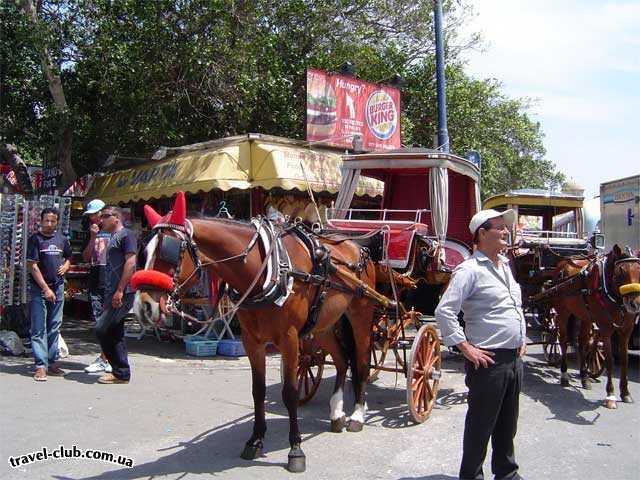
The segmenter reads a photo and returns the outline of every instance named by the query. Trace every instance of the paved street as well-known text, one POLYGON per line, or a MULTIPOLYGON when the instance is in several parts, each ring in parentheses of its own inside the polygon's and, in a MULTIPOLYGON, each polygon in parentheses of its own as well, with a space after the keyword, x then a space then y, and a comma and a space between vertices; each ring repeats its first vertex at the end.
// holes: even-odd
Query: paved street
MULTIPOLYGON (((280 399, 279 356, 268 357, 267 399, 268 427, 265 458, 249 463, 238 456, 251 430, 252 407, 249 366, 246 358, 201 360, 185 356, 183 344, 159 343, 149 336, 141 342, 129 340, 134 377, 129 385, 96 385, 96 377, 81 371, 95 356, 97 348, 85 324, 68 324, 64 332, 72 354, 61 363, 70 373, 64 378, 51 378, 41 385, 32 381, 31 359, 0 357, 2 430, 0 479, 148 479, 219 478, 408 479, 446 480, 456 478, 466 406, 461 360, 447 355, 439 402, 430 419, 422 425, 413 425, 409 419, 403 377, 387 373, 368 388, 368 421, 362 433, 329 434, 328 403, 332 385, 333 370, 325 370, 326 380, 312 403, 300 410, 308 472, 296 476, 286 471, 288 420, 280 399), (49 460, 11 470, 8 457, 61 446, 106 451, 133 458, 133 469, 89 459, 49 460)), ((638 449, 640 418, 638 404, 620 404, 617 411, 606 410, 602 405, 604 383, 595 384, 592 392, 579 389, 575 369, 572 388, 560 388, 558 370, 544 365, 538 347, 532 347, 527 359, 517 452, 523 476, 528 479, 638 479, 640 468, 638 449)), ((636 364, 631 371, 631 392, 640 401, 639 371, 636 364)), ((485 463, 485 475, 491 479, 489 462, 485 463)))

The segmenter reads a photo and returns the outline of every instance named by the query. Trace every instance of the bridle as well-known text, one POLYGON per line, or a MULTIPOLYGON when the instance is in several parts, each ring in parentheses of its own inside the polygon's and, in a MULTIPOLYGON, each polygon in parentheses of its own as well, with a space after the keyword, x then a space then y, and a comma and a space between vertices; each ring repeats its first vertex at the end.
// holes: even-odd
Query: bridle
POLYGON ((255 233, 241 253, 218 260, 201 261, 198 247, 193 238, 193 227, 189 219, 185 220, 185 226, 166 223, 159 223, 153 227, 159 237, 159 251, 158 259, 175 268, 172 279, 174 288, 168 295, 174 304, 178 300, 179 294, 192 278, 196 275, 198 280, 202 278, 204 268, 211 265, 224 263, 239 260, 244 262, 258 240, 265 220, 261 218, 255 233), (179 280, 185 253, 189 254, 195 269, 181 283, 179 280), (164 234, 161 230, 169 230, 174 232, 178 238, 164 234))

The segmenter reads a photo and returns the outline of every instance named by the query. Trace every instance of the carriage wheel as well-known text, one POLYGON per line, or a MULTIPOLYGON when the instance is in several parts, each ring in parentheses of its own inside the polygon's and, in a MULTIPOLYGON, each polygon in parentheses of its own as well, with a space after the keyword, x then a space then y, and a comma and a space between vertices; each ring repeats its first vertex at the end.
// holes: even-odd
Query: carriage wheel
MULTIPOLYGON (((297 371, 298 403, 299 406, 303 405, 313 398, 320 385, 322 378, 326 353, 313 339, 308 340, 304 340, 300 342, 300 348, 297 371)), ((282 384, 284 382, 284 365, 281 357, 280 371, 282 384)))
POLYGON ((604 346, 597 333, 592 330, 591 340, 589 345, 589 349, 587 352, 585 360, 588 374, 594 380, 598 378, 603 374, 605 367, 605 359, 604 346))
POLYGON ((418 423, 424 422, 429 416, 436 401, 441 373, 441 362, 440 343, 435 328, 430 325, 424 325, 419 330, 414 340, 410 355, 407 376, 407 401, 413 420, 418 423))
POLYGON ((558 336, 558 330, 555 321, 555 312, 549 312, 545 318, 545 322, 543 324, 543 330, 541 333, 541 339, 543 343, 543 351, 545 359, 550 366, 557 366, 560 364, 561 356, 560 342, 558 336))

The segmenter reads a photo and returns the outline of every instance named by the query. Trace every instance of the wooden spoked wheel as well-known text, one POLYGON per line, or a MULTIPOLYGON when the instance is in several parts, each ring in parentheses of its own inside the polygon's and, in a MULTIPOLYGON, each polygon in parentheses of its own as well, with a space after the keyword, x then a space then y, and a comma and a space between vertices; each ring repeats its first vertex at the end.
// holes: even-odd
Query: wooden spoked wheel
POLYGON ((380 371, 378 368, 383 366, 389 349, 388 326, 388 317, 382 316, 378 322, 373 326, 372 339, 369 381, 372 382, 378 378, 380 371))
POLYGON ((543 329, 541 333, 541 339, 543 343, 543 353, 548 365, 553 366, 557 366, 560 364, 561 356, 561 352, 557 326, 555 320, 555 312, 549 312, 543 325, 543 329))
POLYGON ((591 335, 591 339, 589 344, 589 348, 586 354, 585 360, 588 374, 592 379, 596 379, 603 374, 605 367, 605 356, 603 343, 599 337, 597 330, 592 329, 591 335))
MULTIPOLYGON (((300 348, 297 371, 298 403, 299 406, 303 405, 313 398, 319 387, 322 379, 324 368, 326 353, 313 339, 305 339, 300 342, 300 348)), ((281 358, 280 372, 281 374, 281 380, 284 384, 284 366, 281 358)))
POLYGON ((407 375, 407 400, 413 420, 418 423, 423 423, 429 416, 436 401, 441 373, 441 359, 440 344, 435 327, 428 325, 424 325, 419 330, 414 340, 410 354, 407 375))

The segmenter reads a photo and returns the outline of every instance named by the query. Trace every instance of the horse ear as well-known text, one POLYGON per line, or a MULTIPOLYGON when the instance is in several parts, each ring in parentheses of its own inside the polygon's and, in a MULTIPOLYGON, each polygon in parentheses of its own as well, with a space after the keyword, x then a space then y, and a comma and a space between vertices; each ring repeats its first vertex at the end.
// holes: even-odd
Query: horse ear
POLYGON ((179 225, 184 225, 186 218, 186 200, 184 192, 179 191, 176 196, 169 221, 170 224, 179 225))
POLYGON ((161 215, 154 210, 150 205, 145 205, 144 208, 144 213, 148 223, 151 228, 153 228, 158 222, 161 218, 161 215))

